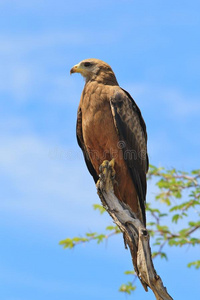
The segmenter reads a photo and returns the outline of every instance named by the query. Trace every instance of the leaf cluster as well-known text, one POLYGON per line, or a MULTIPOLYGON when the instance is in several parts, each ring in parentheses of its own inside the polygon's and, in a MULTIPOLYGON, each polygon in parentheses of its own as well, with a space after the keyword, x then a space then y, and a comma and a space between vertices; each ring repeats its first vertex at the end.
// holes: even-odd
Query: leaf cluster
MULTIPOLYGON (((148 174, 148 180, 151 182, 155 182, 156 193, 153 201, 146 203, 147 221, 148 219, 147 228, 151 236, 152 246, 152 254, 153 258, 158 257, 168 260, 166 244, 169 246, 182 247, 186 245, 193 246, 200 246, 200 240, 199 231, 200 227, 200 169, 188 172, 179 171, 173 168, 169 170, 162 168, 158 168, 151 165, 148 174)), ((104 233, 99 234, 95 232, 87 233, 82 237, 67 238, 59 243, 65 248, 73 248, 78 244, 90 242, 94 240, 98 244, 108 239, 112 236, 121 233, 117 226, 107 226, 104 233)), ((133 276, 134 280, 122 285, 119 289, 119 291, 129 294, 134 291, 136 287, 134 284, 136 277, 134 271, 126 271, 125 274, 133 276)), ((200 266, 200 259, 186 264, 189 268, 194 267, 199 270, 200 266)), ((94 209, 99 211, 100 214, 104 214, 105 210, 101 205, 95 203, 94 209)))

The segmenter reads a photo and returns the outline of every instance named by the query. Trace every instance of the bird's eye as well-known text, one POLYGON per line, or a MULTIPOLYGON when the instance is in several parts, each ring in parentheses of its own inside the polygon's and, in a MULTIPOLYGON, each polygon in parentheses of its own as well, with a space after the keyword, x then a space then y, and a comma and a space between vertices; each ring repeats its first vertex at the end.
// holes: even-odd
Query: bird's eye
POLYGON ((89 62, 85 62, 84 65, 84 67, 90 67, 92 64, 89 62))

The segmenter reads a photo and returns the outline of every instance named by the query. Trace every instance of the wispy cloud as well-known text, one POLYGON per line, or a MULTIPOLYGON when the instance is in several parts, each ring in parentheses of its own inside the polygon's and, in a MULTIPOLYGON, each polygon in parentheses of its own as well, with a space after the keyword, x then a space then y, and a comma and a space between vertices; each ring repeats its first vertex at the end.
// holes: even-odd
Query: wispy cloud
POLYGON ((23 33, 16 35, 0 35, 1 41, 1 48, 0 53, 3 55, 7 55, 20 53, 22 55, 31 51, 35 51, 35 50, 48 48, 58 46, 66 46, 79 45, 84 43, 84 35, 79 31, 55 31, 51 32, 49 31, 45 32, 34 32, 30 35, 31 34, 23 34, 23 33))
POLYGON ((132 94, 142 111, 142 113, 147 124, 148 138, 148 146, 150 158, 152 163, 161 163, 162 165, 170 167, 175 166, 187 170, 188 166, 191 168, 195 168, 198 160, 200 143, 196 137, 197 135, 197 128, 199 123, 200 105, 200 100, 198 96, 190 95, 187 91, 186 95, 183 90, 176 88, 164 86, 156 86, 141 82, 141 83, 123 85, 132 94))
POLYGON ((47 97, 53 99, 54 96, 57 101, 68 101, 72 103, 76 95, 72 92, 76 90, 74 84, 75 80, 69 77, 69 71, 73 64, 77 63, 72 54, 69 50, 79 47, 83 48, 92 44, 103 45, 110 44, 120 37, 115 37, 113 30, 100 31, 95 32, 91 29, 85 30, 66 30, 34 32, 30 34, 23 33, 15 34, 0 35, 1 44, 0 53, 2 57, 0 73, 0 92, 5 93, 10 96, 12 100, 20 102, 27 101, 31 95, 37 93, 36 99, 47 97), (66 94, 70 86, 71 90, 70 95, 66 94), (64 48, 66 52, 65 56, 63 53, 64 48), (57 71, 59 67, 59 72, 57 71), (45 92, 43 93, 44 88, 45 92))
MULTIPOLYGON (((95 224, 96 214, 92 209, 92 204, 99 201, 96 192, 95 184, 93 182, 84 165, 81 155, 77 151, 77 155, 71 155, 73 149, 69 150, 65 149, 65 153, 70 154, 63 157, 52 157, 51 151, 54 146, 43 140, 39 137, 29 133, 29 135, 1 136, 2 146, 0 150, 0 164, 1 168, 0 177, 4 179, 4 185, 1 192, 4 199, 0 205, 0 210, 6 213, 14 213, 18 215, 23 215, 23 218, 37 219, 43 222, 51 222, 56 226, 81 227, 90 228, 91 224, 95 224), (83 213, 85 217, 82 218, 83 213)), ((102 218, 97 227, 101 226, 104 222, 102 218)))
MULTIPOLYGON (((170 87, 156 86, 141 82, 141 83, 132 84, 128 84, 126 88, 127 88, 136 99, 139 99, 144 107, 152 108, 156 113, 157 107, 162 107, 163 111, 167 110, 167 114, 165 111, 165 116, 170 118, 173 117, 183 119, 186 117, 192 117, 195 115, 199 115, 200 111, 200 98, 196 96, 196 97, 186 94, 182 91, 177 88, 170 87)), ((159 109, 159 113, 162 113, 162 110, 159 109)))

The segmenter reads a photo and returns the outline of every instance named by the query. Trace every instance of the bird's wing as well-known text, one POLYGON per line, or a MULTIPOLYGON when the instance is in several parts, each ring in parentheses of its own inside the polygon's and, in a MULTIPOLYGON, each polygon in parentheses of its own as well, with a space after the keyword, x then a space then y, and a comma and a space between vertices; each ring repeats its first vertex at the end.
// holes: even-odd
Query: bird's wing
POLYGON ((88 169, 91 175, 92 175, 95 182, 96 183, 98 181, 99 177, 94 168, 92 164, 88 153, 85 146, 83 138, 82 129, 82 112, 80 107, 79 107, 77 116, 76 133, 78 144, 82 150, 83 152, 84 158, 88 169))
POLYGON ((139 198, 139 203, 141 210, 143 216, 144 224, 146 223, 145 208, 146 190, 146 174, 148 170, 147 140, 146 126, 139 109, 135 102, 132 98, 129 93, 122 89, 117 89, 114 95, 110 98, 110 103, 115 126, 119 135, 119 147, 123 149, 123 157, 126 162, 128 167, 139 198))

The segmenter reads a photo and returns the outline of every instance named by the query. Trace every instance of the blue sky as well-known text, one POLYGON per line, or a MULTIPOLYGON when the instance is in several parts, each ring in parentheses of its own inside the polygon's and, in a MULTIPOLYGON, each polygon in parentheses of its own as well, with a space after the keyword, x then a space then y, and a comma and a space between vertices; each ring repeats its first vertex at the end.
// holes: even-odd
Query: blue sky
MULTIPOLYGON (((1 104, 0 133, 1 137, 0 158, 1 201, 0 206, 0 228, 1 244, 0 267, 0 296, 2 300, 86 299, 122 299, 126 297, 117 291, 120 284, 130 279, 123 275, 123 271, 131 268, 130 254, 124 250, 122 237, 113 237, 108 243, 98 246, 93 243, 81 246, 71 251, 63 250, 57 243, 67 236, 82 235, 87 231, 102 231, 107 225, 112 223, 108 216, 101 217, 92 208, 92 204, 99 202, 94 184, 85 167, 81 153, 77 145, 75 135, 76 113, 84 81, 79 75, 69 76, 69 69, 84 58, 94 57, 104 60, 111 65, 121 86, 129 91, 140 107, 147 125, 150 163, 167 167, 174 167, 187 171, 199 167, 200 85, 200 49, 199 34, 200 30, 199 1, 134 1, 128 0, 86 1, 46 1, 0 0, 0 86, 1 104)), ((171 248, 169 252, 169 262, 155 260, 156 268, 174 299, 186 299, 191 297, 191 289, 195 300, 199 294, 198 286, 200 277, 198 271, 185 268, 188 262, 199 258, 199 249, 190 248, 184 249, 171 248)), ((151 292, 147 295, 139 285, 132 299, 155 299, 151 292)), ((153 198, 153 188, 151 185, 148 195, 149 199, 153 198)))

